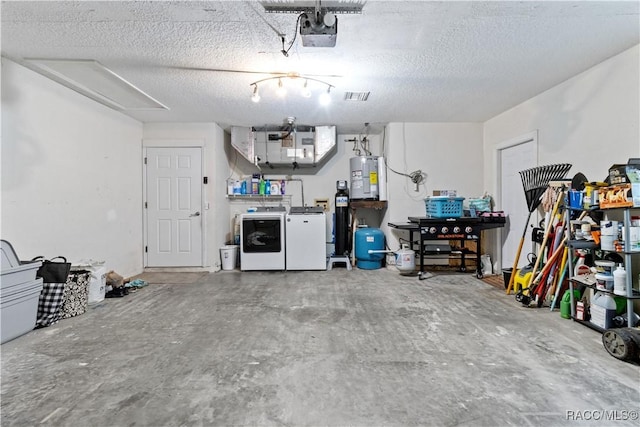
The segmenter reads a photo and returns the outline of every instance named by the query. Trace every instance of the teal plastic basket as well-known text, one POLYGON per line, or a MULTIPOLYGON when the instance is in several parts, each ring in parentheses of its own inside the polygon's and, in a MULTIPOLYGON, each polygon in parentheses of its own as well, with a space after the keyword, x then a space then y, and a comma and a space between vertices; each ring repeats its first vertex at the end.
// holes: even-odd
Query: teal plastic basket
POLYGON ((426 212, 427 217, 436 218, 457 218, 463 216, 463 205, 464 197, 433 196, 425 198, 426 212))

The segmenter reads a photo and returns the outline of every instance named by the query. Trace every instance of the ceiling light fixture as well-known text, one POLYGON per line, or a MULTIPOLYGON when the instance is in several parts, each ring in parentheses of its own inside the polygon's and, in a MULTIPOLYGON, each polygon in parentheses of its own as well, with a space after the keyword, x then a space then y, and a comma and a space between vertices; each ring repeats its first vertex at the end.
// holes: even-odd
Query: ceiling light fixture
POLYGON ((278 80, 278 86, 276 92, 279 97, 284 97, 286 94, 286 90, 283 85, 282 80, 280 77, 278 80))
POLYGON ((305 79, 305 81, 301 94, 303 97, 307 98, 311 97, 312 94, 311 91, 308 86, 308 79, 305 79))
POLYGON ((312 93, 311 89, 309 86, 309 82, 313 82, 322 85, 326 86, 326 92, 323 92, 320 96, 320 100, 321 104, 326 105, 330 99, 330 91, 334 86, 326 82, 313 77, 306 76, 295 73, 289 73, 287 74, 273 76, 250 83, 250 87, 253 87, 253 90, 251 100, 255 102, 259 102, 261 98, 258 94, 258 85, 267 81, 276 80, 278 81, 277 86, 276 93, 282 97, 286 95, 286 89, 285 82, 288 80, 295 80, 304 79, 304 83, 301 91, 301 95, 306 98, 311 97, 312 93))
POLYGON ((257 85, 254 85, 254 88, 253 93, 251 97, 251 99, 254 103, 258 103, 260 100, 260 96, 258 92, 258 88, 257 85))
POLYGON ((329 86, 328 88, 327 86, 327 91, 321 94, 320 97, 320 104, 324 106, 325 106, 329 104, 331 100, 330 93, 331 86, 329 86))

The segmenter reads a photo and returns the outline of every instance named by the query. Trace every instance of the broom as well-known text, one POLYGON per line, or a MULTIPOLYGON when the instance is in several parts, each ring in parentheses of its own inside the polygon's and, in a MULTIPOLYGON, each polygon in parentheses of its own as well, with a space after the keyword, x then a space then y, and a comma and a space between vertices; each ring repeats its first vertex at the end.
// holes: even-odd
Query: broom
POLYGON ((512 272, 506 292, 508 294, 511 292, 513 285, 520 256, 527 232, 532 213, 537 209, 541 202, 540 198, 548 186, 550 181, 562 179, 571 168, 571 164, 564 163, 560 164, 538 166, 525 170, 519 172, 522 182, 529 212, 516 254, 511 272, 512 272))

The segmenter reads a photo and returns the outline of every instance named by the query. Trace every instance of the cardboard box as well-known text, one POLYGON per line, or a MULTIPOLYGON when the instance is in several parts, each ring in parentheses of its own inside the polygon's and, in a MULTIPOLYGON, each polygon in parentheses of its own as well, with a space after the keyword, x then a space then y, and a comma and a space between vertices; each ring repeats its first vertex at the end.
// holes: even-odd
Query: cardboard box
POLYGON ((640 207, 640 158, 629 158, 627 164, 614 164, 609 169, 609 177, 610 185, 625 184, 629 184, 631 189, 628 194, 629 202, 631 202, 631 206, 640 207))
POLYGON ((456 197, 457 195, 457 190, 433 190, 433 196, 439 196, 452 197, 456 197))
POLYGON ((624 184, 618 184, 607 187, 604 187, 599 190, 600 195, 599 198, 599 204, 600 208, 604 209, 628 207, 633 206, 631 191, 631 183, 626 183, 624 184))

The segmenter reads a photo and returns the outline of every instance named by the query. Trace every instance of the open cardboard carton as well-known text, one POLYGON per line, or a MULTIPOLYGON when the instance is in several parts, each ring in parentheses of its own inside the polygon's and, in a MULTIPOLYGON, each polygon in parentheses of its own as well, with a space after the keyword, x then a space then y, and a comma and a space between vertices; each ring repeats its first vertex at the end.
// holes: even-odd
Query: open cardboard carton
POLYGON ((600 208, 631 207, 640 207, 640 158, 630 158, 627 164, 616 164, 609 168, 609 178, 610 186, 601 189, 600 204, 600 208))

